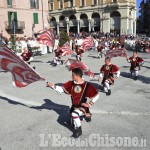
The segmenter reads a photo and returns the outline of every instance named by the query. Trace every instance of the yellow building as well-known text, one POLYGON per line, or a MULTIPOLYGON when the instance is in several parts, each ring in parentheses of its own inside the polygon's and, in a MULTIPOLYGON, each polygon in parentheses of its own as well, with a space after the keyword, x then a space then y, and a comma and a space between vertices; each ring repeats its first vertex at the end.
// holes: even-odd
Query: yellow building
POLYGON ((93 31, 110 32, 124 34, 136 34, 136 0, 49 0, 49 19, 50 27, 55 29, 59 35, 59 29, 63 28, 68 32, 77 32, 86 31, 88 32, 93 31))

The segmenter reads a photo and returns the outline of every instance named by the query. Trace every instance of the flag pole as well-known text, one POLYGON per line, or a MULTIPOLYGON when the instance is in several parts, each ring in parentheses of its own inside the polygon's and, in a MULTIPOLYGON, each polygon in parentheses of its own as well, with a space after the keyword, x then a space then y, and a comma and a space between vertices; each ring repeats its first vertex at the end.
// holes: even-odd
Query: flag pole
MULTIPOLYGON (((53 87, 50 87, 55 91, 60 95, 62 94, 53 87)), ((46 84, 48 85, 49 82, 45 79, 46 84)))

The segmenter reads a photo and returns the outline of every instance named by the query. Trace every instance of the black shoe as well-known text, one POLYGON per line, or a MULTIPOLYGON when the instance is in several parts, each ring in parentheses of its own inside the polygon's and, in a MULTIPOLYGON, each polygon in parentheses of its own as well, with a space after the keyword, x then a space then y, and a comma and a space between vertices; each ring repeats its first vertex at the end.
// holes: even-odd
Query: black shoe
POLYGON ((56 67, 58 65, 55 63, 51 65, 54 67, 56 67))
POLYGON ((91 122, 91 116, 87 116, 89 117, 85 117, 85 121, 87 122, 91 122))
POLYGON ((33 67, 34 71, 36 68, 37 67, 33 67))
POLYGON ((81 126, 77 128, 76 128, 74 132, 73 133, 72 137, 77 138, 82 135, 82 131, 81 126))
POLYGON ((137 80, 138 78, 138 76, 135 76, 134 80, 137 80))
POLYGON ((110 88, 106 94, 107 95, 111 95, 111 91, 110 88))

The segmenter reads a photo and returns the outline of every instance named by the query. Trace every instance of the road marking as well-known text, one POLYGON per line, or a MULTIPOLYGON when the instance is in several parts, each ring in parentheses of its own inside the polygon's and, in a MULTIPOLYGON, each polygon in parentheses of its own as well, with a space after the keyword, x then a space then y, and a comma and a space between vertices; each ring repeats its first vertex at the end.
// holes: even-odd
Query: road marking
POLYGON ((137 116, 149 116, 150 114, 150 112, 136 112, 124 111, 118 112, 108 111, 94 110, 94 108, 91 112, 96 114, 107 115, 123 115, 128 116, 126 115, 137 116))

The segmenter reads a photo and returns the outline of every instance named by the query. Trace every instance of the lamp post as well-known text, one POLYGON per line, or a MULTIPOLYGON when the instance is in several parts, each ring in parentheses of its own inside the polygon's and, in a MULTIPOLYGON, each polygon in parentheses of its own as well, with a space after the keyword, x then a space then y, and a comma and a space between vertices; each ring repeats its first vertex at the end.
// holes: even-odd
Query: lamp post
POLYGON ((12 46, 13 50, 16 50, 16 37, 17 23, 17 19, 14 18, 12 22, 13 28, 13 48, 12 46))

